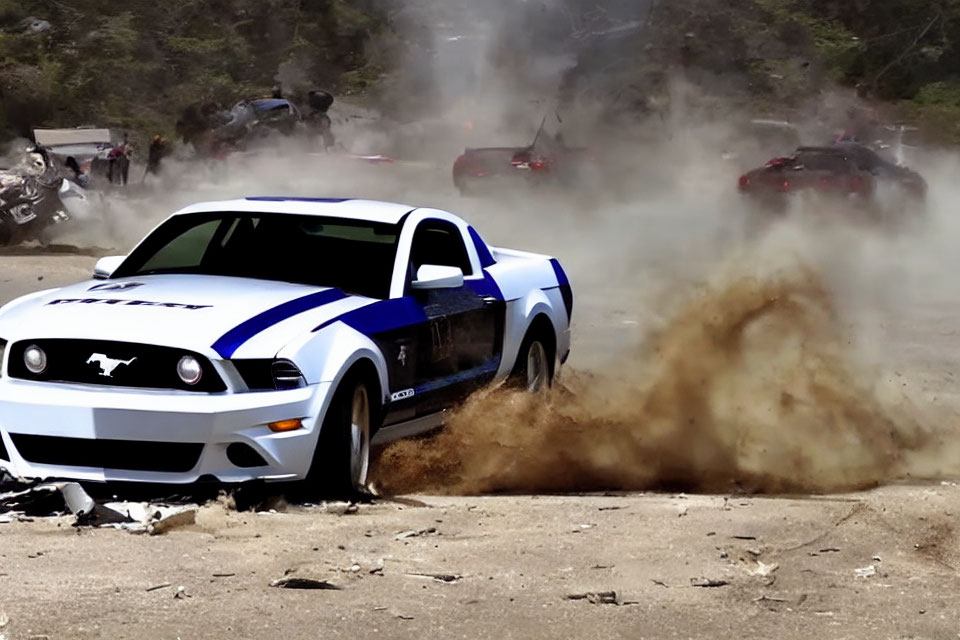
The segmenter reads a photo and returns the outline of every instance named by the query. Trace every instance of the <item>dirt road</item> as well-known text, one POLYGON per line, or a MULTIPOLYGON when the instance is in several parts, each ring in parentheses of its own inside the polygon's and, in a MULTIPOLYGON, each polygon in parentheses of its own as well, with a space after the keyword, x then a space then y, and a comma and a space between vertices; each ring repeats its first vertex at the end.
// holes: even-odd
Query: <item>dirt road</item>
POLYGON ((953 526, 960 492, 955 485, 895 487, 859 495, 798 499, 652 495, 533 497, 419 498, 406 504, 382 502, 343 515, 341 506, 291 509, 283 514, 236 513, 217 504, 202 508, 195 526, 153 537, 110 530, 74 530, 69 519, 0 525, 0 606, 9 621, 0 632, 5 638, 89 638, 114 637, 191 638, 442 637, 567 638, 751 637, 802 638, 954 638, 960 629, 960 549, 953 526), (269 586, 286 575, 327 580, 341 590, 288 590, 269 586))

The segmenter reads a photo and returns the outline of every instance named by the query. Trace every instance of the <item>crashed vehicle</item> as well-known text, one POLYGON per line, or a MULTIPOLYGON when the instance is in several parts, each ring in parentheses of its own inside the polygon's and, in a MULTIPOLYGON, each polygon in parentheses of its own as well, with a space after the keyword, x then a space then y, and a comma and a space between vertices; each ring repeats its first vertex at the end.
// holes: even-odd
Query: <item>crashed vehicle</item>
POLYGON ((66 177, 76 183, 86 182, 85 187, 92 188, 108 181, 109 153, 121 145, 121 138, 109 129, 81 127, 71 129, 34 129, 33 134, 37 146, 44 148, 58 164, 66 177))
POLYGON ((293 103, 284 99, 260 99, 239 102, 230 110, 230 119, 212 131, 215 143, 231 147, 237 147, 268 136, 274 133, 286 135, 292 134, 302 121, 300 113, 293 103))
POLYGON ((569 185, 579 178, 591 159, 588 149, 567 147, 560 135, 554 136, 544 133, 541 127, 532 144, 522 147, 467 148, 455 161, 453 167, 453 183, 463 196, 482 192, 486 188, 494 188, 494 183, 505 180, 533 186, 540 186, 552 184, 569 185))
POLYGON ((572 295, 569 281, 556 258, 488 246, 470 224, 445 211, 361 200, 254 197, 189 206, 160 224, 126 256, 101 258, 92 281, 24 296, 0 309, 0 331, 5 353, 0 384, 0 467, 19 477, 176 483, 213 479, 225 482, 305 480, 319 491, 350 493, 365 487, 370 445, 431 430, 443 424, 445 410, 480 386, 507 382, 535 393, 549 386, 569 354, 572 295))
POLYGON ((774 158, 763 167, 747 172, 739 178, 738 185, 740 192, 767 204, 782 205, 788 195, 806 192, 813 192, 825 195, 856 198, 868 203, 874 202, 880 189, 892 189, 915 201, 924 201, 928 185, 917 172, 887 160, 866 146, 850 142, 839 142, 825 147, 799 147, 793 156, 774 158))
POLYGON ((64 178, 54 157, 44 147, 30 147, 19 163, 12 168, 0 170, 0 245, 11 245, 30 240, 43 240, 45 231, 52 225, 62 223, 73 217, 82 217, 87 214, 88 200, 85 190, 71 180, 64 178))

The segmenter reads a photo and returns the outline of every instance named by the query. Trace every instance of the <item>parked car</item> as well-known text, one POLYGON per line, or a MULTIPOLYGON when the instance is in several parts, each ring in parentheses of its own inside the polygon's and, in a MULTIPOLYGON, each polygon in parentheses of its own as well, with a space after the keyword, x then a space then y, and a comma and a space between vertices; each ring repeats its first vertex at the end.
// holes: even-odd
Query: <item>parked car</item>
POLYGON ((570 352, 571 285, 556 258, 488 246, 470 224, 449 212, 373 201, 256 197, 189 206, 161 223, 127 255, 100 259, 93 280, 25 296, 0 308, 0 335, 5 354, 0 382, 0 466, 19 477, 175 483, 214 479, 225 482, 306 480, 314 487, 334 494, 361 490, 366 484, 370 445, 424 432, 442 424, 445 411, 483 385, 510 383, 534 392, 549 386, 570 352))

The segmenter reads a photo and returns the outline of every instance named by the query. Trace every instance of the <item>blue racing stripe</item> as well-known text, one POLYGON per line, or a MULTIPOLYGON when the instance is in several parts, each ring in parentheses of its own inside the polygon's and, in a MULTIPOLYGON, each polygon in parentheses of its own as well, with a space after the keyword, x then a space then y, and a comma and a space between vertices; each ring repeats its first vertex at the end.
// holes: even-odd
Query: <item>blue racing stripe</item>
POLYGON ((338 289, 329 289, 295 299, 263 312, 242 323, 225 334, 214 343, 213 349, 224 358, 230 358, 241 345, 259 333, 287 319, 299 314, 345 298, 346 294, 338 289))
POLYGON ((483 272, 484 280, 465 280, 465 285, 471 289, 476 294, 483 297, 489 296, 501 300, 505 299, 498 285, 492 276, 484 270, 483 272))
POLYGON ((328 203, 340 203, 345 202, 350 199, 338 198, 295 197, 279 196, 255 196, 244 198, 249 201, 268 202, 282 202, 286 201, 303 202, 328 203))
POLYGON ((556 258, 551 258, 550 263, 555 273, 557 279, 557 283, 559 286, 570 285, 569 280, 566 274, 561 266, 559 262, 556 258))
POLYGON ((427 322, 427 318, 421 306, 410 295, 402 298, 380 301, 351 311, 317 326, 313 331, 317 331, 335 322, 343 322, 364 335, 371 336, 408 326, 427 322))
POLYGON ((477 231, 470 225, 468 229, 471 239, 475 246, 481 266, 484 269, 497 263, 491 253, 487 245, 477 231))

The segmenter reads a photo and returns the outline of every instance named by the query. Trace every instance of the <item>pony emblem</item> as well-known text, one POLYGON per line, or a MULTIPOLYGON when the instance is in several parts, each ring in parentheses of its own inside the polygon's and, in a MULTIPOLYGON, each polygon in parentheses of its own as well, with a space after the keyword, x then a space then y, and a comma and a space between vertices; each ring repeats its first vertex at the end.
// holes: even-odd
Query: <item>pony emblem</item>
POLYGON ((136 360, 136 357, 126 360, 112 359, 103 354, 98 353, 94 353, 87 359, 87 364, 93 363, 97 363, 101 370, 100 375, 106 377, 111 377, 115 369, 121 365, 129 365, 136 360))

